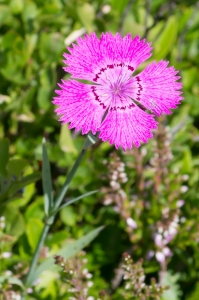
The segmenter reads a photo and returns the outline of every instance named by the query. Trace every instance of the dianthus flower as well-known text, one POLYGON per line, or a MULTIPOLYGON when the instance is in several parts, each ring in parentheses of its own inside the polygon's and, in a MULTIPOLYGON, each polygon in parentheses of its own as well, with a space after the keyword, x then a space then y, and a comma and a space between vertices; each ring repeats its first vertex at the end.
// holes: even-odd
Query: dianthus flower
POLYGON ((176 81, 181 77, 175 75, 179 72, 172 67, 168 67, 168 61, 154 62, 148 65, 142 72, 137 75, 133 76, 133 74, 140 64, 151 56, 152 49, 149 43, 137 36, 133 39, 129 33, 123 39, 118 32, 115 37, 110 33, 103 33, 99 40, 94 32, 82 38, 77 38, 77 45, 74 43, 72 48, 68 47, 69 54, 64 53, 65 60, 63 61, 68 65, 63 69, 72 75, 69 80, 62 80, 62 84, 58 84, 61 90, 56 90, 58 97, 54 98, 53 103, 59 106, 55 111, 58 115, 62 115, 60 119, 63 124, 70 123, 69 128, 73 128, 77 131, 81 129, 83 134, 87 134, 90 130, 94 135, 99 131, 99 137, 104 141, 108 141, 116 147, 122 146, 123 149, 132 148, 132 144, 139 148, 141 142, 147 142, 152 136, 151 130, 156 129, 158 123, 154 120, 154 115, 149 113, 149 111, 158 116, 171 113, 170 109, 175 109, 182 99, 181 93, 182 84, 176 81), (89 81, 88 83, 83 83, 77 79, 89 81))

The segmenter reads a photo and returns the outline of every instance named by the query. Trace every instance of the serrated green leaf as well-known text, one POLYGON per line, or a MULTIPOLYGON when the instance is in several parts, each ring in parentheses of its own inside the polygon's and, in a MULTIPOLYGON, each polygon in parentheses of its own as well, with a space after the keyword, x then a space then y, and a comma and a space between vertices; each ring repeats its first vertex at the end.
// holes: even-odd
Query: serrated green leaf
POLYGON ((162 285, 167 286, 169 286, 169 289, 163 292, 162 299, 165 300, 178 300, 182 299, 180 297, 182 294, 181 290, 180 292, 180 287, 178 283, 177 282, 179 279, 179 274, 172 275, 170 272, 165 272, 164 277, 162 283, 162 285))

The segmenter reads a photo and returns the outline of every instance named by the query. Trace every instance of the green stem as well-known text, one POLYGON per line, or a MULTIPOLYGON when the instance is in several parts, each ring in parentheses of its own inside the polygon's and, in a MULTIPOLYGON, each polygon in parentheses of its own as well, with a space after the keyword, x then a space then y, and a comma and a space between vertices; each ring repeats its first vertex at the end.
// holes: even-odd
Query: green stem
POLYGON ((54 220, 57 210, 61 204, 62 201, 68 189, 69 185, 73 178, 83 158, 88 147, 95 143, 96 142, 96 138, 90 134, 89 133, 86 140, 82 150, 69 173, 65 182, 62 188, 55 201, 54 207, 53 207, 51 213, 50 211, 50 216, 47 217, 43 230, 38 243, 35 251, 33 257, 30 267, 29 271, 25 280, 25 284, 27 287, 31 285, 32 284, 31 279, 33 273, 37 264, 40 252, 43 246, 50 228, 51 224, 53 224, 54 220))
POLYGON ((38 243, 31 262, 30 268, 25 281, 25 285, 28 286, 31 284, 31 277, 37 264, 38 258, 42 247, 44 243, 50 227, 50 224, 45 223, 44 227, 42 232, 38 243))
POLYGON ((87 150, 83 148, 71 170, 68 175, 66 180, 60 192, 55 200, 55 204, 53 208, 53 211, 57 209, 60 205, 68 189, 69 185, 73 178, 83 158, 86 151, 87 150))

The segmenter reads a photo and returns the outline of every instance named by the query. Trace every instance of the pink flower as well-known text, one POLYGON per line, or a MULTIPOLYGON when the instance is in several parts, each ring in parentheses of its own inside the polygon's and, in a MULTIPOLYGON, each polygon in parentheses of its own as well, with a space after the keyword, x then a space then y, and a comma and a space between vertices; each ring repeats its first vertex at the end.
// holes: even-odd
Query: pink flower
POLYGON ((134 222, 136 221, 131 218, 127 218, 127 220, 126 221, 128 226, 134 229, 136 229, 138 226, 136 222, 134 222))
POLYGON ((152 136, 152 130, 157 128, 157 123, 154 119, 154 115, 147 113, 150 111, 158 116, 165 113, 170 114, 170 109, 178 108, 177 106, 183 98, 180 96, 181 92, 182 84, 176 81, 181 77, 175 75, 179 72, 172 67, 168 67, 168 62, 164 61, 154 62, 146 67, 140 74, 133 76, 133 74, 140 64, 151 56, 151 45, 137 35, 133 40, 128 33, 123 39, 118 32, 115 37, 110 33, 103 33, 99 40, 94 32, 89 35, 87 35, 83 38, 77 38, 77 45, 74 43, 72 48, 68 48, 69 54, 64 54, 65 59, 64 62, 68 65, 63 69, 72 75, 70 79, 59 84, 61 90, 56 90, 58 96, 54 98, 53 104, 60 106, 54 111, 61 116, 60 120, 63 124, 70 123, 69 128, 73 128, 77 131, 81 129, 83 134, 87 134, 90 130, 93 134, 99 133, 99 137, 104 141, 109 140, 110 144, 114 144, 117 149, 120 145, 125 150, 128 148, 132 149, 132 144, 139 148, 141 142, 147 142, 152 136), (91 83, 82 83, 76 79, 81 79, 89 81, 91 83))
POLYGON ((163 263, 165 262, 165 254, 162 252, 159 251, 155 253, 157 254, 155 255, 158 262, 162 264, 163 263))

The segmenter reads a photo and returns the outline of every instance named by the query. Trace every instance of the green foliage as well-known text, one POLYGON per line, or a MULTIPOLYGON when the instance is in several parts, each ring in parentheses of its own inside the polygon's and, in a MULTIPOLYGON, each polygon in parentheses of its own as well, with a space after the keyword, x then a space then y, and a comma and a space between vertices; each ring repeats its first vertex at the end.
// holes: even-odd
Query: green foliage
MULTIPOLYGON (((77 240, 72 243, 65 245, 63 248, 56 252, 56 255, 60 255, 64 257, 65 259, 69 259, 70 257, 75 255, 76 253, 82 249, 92 241, 99 233, 103 228, 104 227, 100 227, 90 232, 86 235, 77 240)), ((36 281, 39 277, 41 273, 54 267, 54 262, 53 257, 50 257, 47 259, 42 263, 41 263, 35 271, 33 276, 31 279, 32 283, 36 281)))

